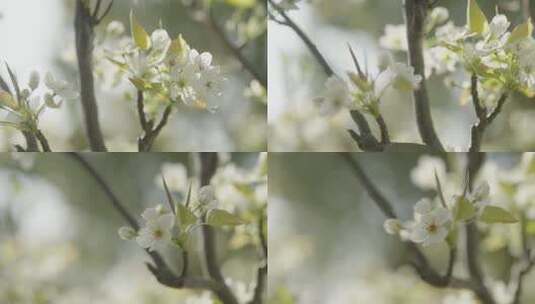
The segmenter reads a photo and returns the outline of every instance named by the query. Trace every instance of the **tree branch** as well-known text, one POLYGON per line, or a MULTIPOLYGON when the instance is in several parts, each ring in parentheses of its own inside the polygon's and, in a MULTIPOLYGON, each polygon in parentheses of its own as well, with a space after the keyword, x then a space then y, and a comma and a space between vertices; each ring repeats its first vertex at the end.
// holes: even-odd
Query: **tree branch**
POLYGON ((148 120, 144 111, 144 95, 142 91, 138 90, 137 105, 138 114, 140 121, 141 126, 144 133, 138 140, 138 150, 141 152, 147 152, 151 150, 154 142, 163 129, 167 125, 171 112, 172 114, 172 106, 168 105, 165 110, 160 121, 156 127, 154 127, 154 121, 148 120))
POLYGON ((48 141, 42 131, 38 130, 36 133, 36 136, 39 141, 44 152, 52 152, 48 141))
POLYGON ((429 99, 426 86, 425 73, 425 66, 423 53, 424 25, 428 7, 427 0, 404 0, 405 19, 407 30, 407 36, 409 63, 414 69, 415 74, 423 77, 419 87, 413 92, 413 96, 415 107, 416 118, 419 132, 424 143, 434 149, 440 151, 445 151, 435 131, 434 127, 429 103, 429 99))
MULTIPOLYGON (((202 225, 203 246, 205 257, 206 268, 210 277, 221 285, 221 294, 225 299, 224 303, 238 304, 237 299, 226 284, 220 269, 217 257, 217 252, 215 234, 213 227, 206 225, 202 225)), ((212 178, 216 171, 218 164, 218 157, 217 153, 209 152, 200 152, 200 163, 201 167, 200 174, 200 187, 209 185, 212 178)), ((206 221, 206 213, 201 217, 204 224, 206 221)))
POLYGON ((267 283, 268 265, 268 250, 267 239, 264 233, 265 218, 265 214, 261 214, 261 216, 258 222, 258 234, 262 251, 262 257, 263 261, 257 270, 256 283, 254 290, 253 297, 249 303, 250 304, 261 304, 263 295, 266 288, 267 283))
POLYGON ((285 11, 272 0, 268 0, 270 5, 281 15, 284 20, 283 24, 291 28, 299 37, 306 45, 314 57, 318 62, 328 76, 332 76, 334 73, 332 69, 329 65, 326 60, 320 52, 317 47, 311 40, 297 24, 287 15, 285 11))
POLYGON ((481 105, 478 90, 478 78, 474 73, 471 77, 471 87, 472 103, 474 107, 478 121, 478 122, 473 125, 471 129, 471 142, 469 152, 479 152, 481 149, 482 142, 485 132, 487 128, 496 118, 501 112, 506 101, 508 97, 507 93, 503 93, 499 99, 496 108, 489 114, 487 113, 487 109, 481 105))
POLYGON ((103 152, 107 151, 104 141, 98 117, 98 108, 95 95, 93 68, 94 28, 99 22, 91 13, 88 7, 85 6, 83 0, 77 0, 76 5, 75 30, 77 55, 81 89, 81 98, 85 119, 86 130, 90 146, 92 151, 96 151, 103 152))

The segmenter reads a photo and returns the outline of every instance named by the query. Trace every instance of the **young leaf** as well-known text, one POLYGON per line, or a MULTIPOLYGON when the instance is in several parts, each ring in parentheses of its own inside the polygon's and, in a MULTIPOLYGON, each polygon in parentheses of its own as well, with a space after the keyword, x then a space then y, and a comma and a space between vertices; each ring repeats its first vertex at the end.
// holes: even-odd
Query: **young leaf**
POLYGON ((130 22, 132 37, 136 45, 140 48, 144 50, 147 50, 151 48, 151 40, 149 35, 139 22, 137 20, 133 12, 134 11, 131 11, 130 16, 130 22))
POLYGON ((197 222, 197 218, 196 217, 187 207, 182 204, 177 204, 177 219, 180 224, 180 227, 182 231, 186 231, 190 225, 192 225, 196 223, 197 222))
POLYGON ((467 11, 467 21, 468 29, 472 32, 476 33, 481 34, 485 33, 488 29, 489 24, 487 19, 485 15, 475 0, 468 0, 467 11))
POLYGON ((485 207, 482 214, 480 218, 483 222, 488 223, 515 223, 519 221, 508 211, 502 208, 494 206, 488 206, 486 207, 485 207))
POLYGON ((225 226, 236 226, 241 225, 245 223, 241 218, 224 210, 218 209, 213 209, 208 212, 207 219, 207 224, 214 226, 220 227, 225 226))
POLYGON ((533 30, 533 25, 530 17, 528 20, 514 28, 511 34, 508 39, 507 43, 514 43, 528 37, 531 37, 533 30))
POLYGON ((162 175, 162 180, 167 197, 168 201, 168 203, 174 215, 175 214, 176 216, 176 212, 175 208, 176 204, 169 189, 164 176, 162 175))
POLYGON ((455 214, 455 221, 464 221, 470 219, 475 215, 476 211, 476 210, 472 203, 467 200, 464 196, 460 196, 457 200, 455 214))
POLYGON ((458 231, 457 227, 452 228, 447 236, 446 241, 450 247, 451 248, 455 248, 457 247, 458 235, 458 231))
POLYGON ((447 205, 444 196, 441 183, 436 170, 434 172, 435 180, 437 188, 437 191, 443 207, 446 208, 447 208, 447 205))

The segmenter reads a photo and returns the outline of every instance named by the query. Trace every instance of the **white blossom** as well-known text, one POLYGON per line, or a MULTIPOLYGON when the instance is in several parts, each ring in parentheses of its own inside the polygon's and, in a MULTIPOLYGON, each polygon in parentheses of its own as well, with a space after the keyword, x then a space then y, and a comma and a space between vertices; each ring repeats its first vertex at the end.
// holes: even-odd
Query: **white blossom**
POLYGON ((325 92, 322 97, 316 98, 315 102, 319 103, 320 107, 320 113, 323 115, 328 115, 333 114, 337 112, 342 108, 350 104, 350 98, 349 89, 345 81, 336 76, 330 76, 325 83, 325 92))
POLYGON ((404 51, 408 49, 407 39, 406 35, 406 26, 403 24, 399 25, 395 25, 387 24, 385 27, 385 34, 379 38, 379 45, 384 48, 394 50, 404 51))
POLYGON ((412 228, 411 239, 413 242, 420 243, 424 246, 428 246, 442 242, 447 236, 449 232, 449 228, 448 227, 452 219, 451 213, 448 209, 441 207, 437 207, 429 212, 421 215, 417 220, 412 228))
POLYGON ((133 240, 136 238, 137 234, 137 232, 132 228, 128 226, 122 226, 118 231, 119 236, 124 240, 133 240))
POLYGON ((152 251, 159 247, 166 245, 171 241, 171 230, 174 225, 175 218, 172 213, 164 212, 160 205, 159 207, 146 209, 141 216, 145 219, 145 226, 139 230, 138 236, 135 238, 138 245, 149 250, 152 251))

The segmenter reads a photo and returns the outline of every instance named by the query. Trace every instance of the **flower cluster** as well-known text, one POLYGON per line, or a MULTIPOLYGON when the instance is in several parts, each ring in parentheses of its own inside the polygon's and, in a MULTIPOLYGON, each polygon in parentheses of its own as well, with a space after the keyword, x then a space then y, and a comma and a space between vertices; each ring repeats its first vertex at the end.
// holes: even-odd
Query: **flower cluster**
POLYGON ((214 110, 208 104, 213 98, 221 96, 222 86, 224 80, 219 66, 212 65, 212 55, 208 52, 200 52, 190 47, 181 35, 173 41, 165 29, 157 29, 149 35, 132 14, 130 20, 133 40, 119 51, 108 52, 108 59, 115 64, 124 72, 139 91, 151 94, 157 106, 158 104, 181 103, 203 109, 214 110))
MULTIPOLYGON (((449 17, 448 11, 441 7, 434 8, 430 14, 425 27, 427 38, 424 44, 424 56, 426 64, 426 78, 434 74, 439 75, 454 72, 457 65, 462 64, 469 73, 478 76, 483 95, 489 90, 494 90, 480 99, 482 106, 493 106, 501 94, 493 91, 519 91, 531 97, 535 92, 535 77, 534 64, 532 58, 535 53, 535 41, 532 36, 532 25, 531 19, 511 29, 511 24, 505 15, 498 13, 489 21, 475 0, 467 0, 468 9, 466 26, 462 27, 454 25, 452 21, 448 21, 449 17)), ((387 25, 385 29, 385 35, 380 38, 380 45, 385 48, 396 51, 407 51, 406 27, 402 25, 387 25)))
MULTIPOLYGON (((70 84, 65 81, 55 79, 51 73, 47 73, 44 80, 45 88, 44 95, 39 88, 41 81, 39 73, 35 71, 31 73, 26 87, 21 89, 20 85, 15 77, 11 76, 14 89, 14 93, 0 89, 0 108, 8 113, 0 123, 2 125, 12 127, 27 132, 36 132, 38 129, 38 123, 39 117, 46 108, 59 108, 63 101, 69 101, 77 99, 79 95, 70 84)), ((10 76, 13 75, 10 69, 10 76)))
MULTIPOLYGON (((414 207, 414 215, 412 220, 405 222, 395 219, 389 219, 385 221, 384 228, 387 233, 400 236, 404 240, 422 244, 426 246, 439 243, 445 240, 452 243, 456 238, 456 226, 460 223, 475 222, 482 225, 501 223, 505 224, 519 222, 514 214, 500 206, 491 204, 491 188, 487 182, 480 182, 469 192, 465 186, 462 194, 455 194, 455 190, 462 185, 455 179, 457 175, 446 172, 445 163, 439 158, 424 156, 419 161, 418 165, 411 173, 411 178, 415 185, 427 191, 431 190, 437 192, 437 197, 433 200, 425 198, 416 203, 414 207), (434 183, 428 181, 435 181, 434 183)), ((491 165, 485 165, 481 170, 481 174, 489 178, 494 190, 503 187, 503 181, 498 182, 495 178, 491 180, 490 176, 498 176, 495 167, 491 165)), ((494 193, 493 197, 501 200, 505 198, 494 193)), ((502 176, 511 176, 509 173, 502 176)))
POLYGON ((327 115, 336 113, 343 108, 352 110, 357 109, 371 114, 377 116, 379 112, 379 103, 383 94, 390 87, 400 91, 411 91, 418 88, 423 76, 415 75, 414 68, 402 63, 394 63, 386 69, 380 72, 378 76, 374 79, 367 75, 359 71, 359 73, 348 72, 350 80, 350 85, 338 76, 332 76, 325 82, 325 92, 322 97, 315 98, 315 102, 320 103, 320 112, 327 115))

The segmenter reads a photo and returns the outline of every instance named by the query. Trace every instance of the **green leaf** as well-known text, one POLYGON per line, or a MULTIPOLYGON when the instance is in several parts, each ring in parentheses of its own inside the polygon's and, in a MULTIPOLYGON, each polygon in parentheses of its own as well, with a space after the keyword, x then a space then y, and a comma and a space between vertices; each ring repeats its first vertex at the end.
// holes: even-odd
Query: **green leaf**
POLYGON ((130 82, 140 91, 146 91, 151 89, 151 84, 140 78, 129 78, 130 82))
POLYGON ((451 229, 446 239, 446 241, 450 247, 451 248, 455 248, 457 247, 458 235, 458 229, 457 227, 453 227, 455 228, 451 229))
POLYGON ((116 60, 112 58, 107 56, 106 59, 107 59, 112 63, 118 67, 122 70, 126 70, 128 69, 128 65, 127 64, 116 60))
POLYGON ((187 231, 190 225, 194 225, 197 221, 197 217, 185 206, 182 204, 177 204, 177 212, 176 216, 179 223, 180 223, 180 227, 182 231, 187 231))
POLYGON ((514 28, 511 34, 508 39, 507 43, 514 43, 528 37, 531 37, 533 30, 533 25, 530 17, 528 20, 514 28))
POLYGON ((134 11, 131 11, 130 16, 130 21, 131 31, 132 37, 136 45, 140 48, 144 50, 147 50, 151 48, 151 40, 149 35, 143 27, 137 20, 133 12, 134 11))
POLYGON ((232 214, 224 210, 218 209, 213 209, 208 212, 207 219, 207 224, 214 226, 220 227, 225 226, 236 226, 241 225, 246 223, 239 216, 232 214))
POLYGON ((455 210, 455 221, 464 221, 470 219, 475 216, 476 210, 472 203, 467 200, 464 196, 462 196, 457 199, 455 210))
POLYGON ((494 206, 486 206, 484 209, 482 214, 480 218, 483 222, 488 223, 514 223, 518 222, 518 219, 517 219, 508 211, 502 208, 494 206))
POLYGON ((251 8, 256 4, 256 0, 226 0, 226 3, 232 6, 244 9, 251 8))
POLYGON ((485 33, 488 29, 489 24, 487 19, 485 15, 475 0, 468 0, 467 11, 467 21, 468 29, 472 32, 476 33, 481 34, 485 33))
POLYGON ((444 208, 447 208, 447 205, 445 200, 441 183, 435 168, 434 175, 437 188, 437 191, 439 195, 439 197, 444 208))
POLYGON ((175 214, 176 216, 176 202, 175 202, 166 182, 165 178, 162 173, 162 180, 166 194, 168 201, 168 203, 174 215, 175 214))

